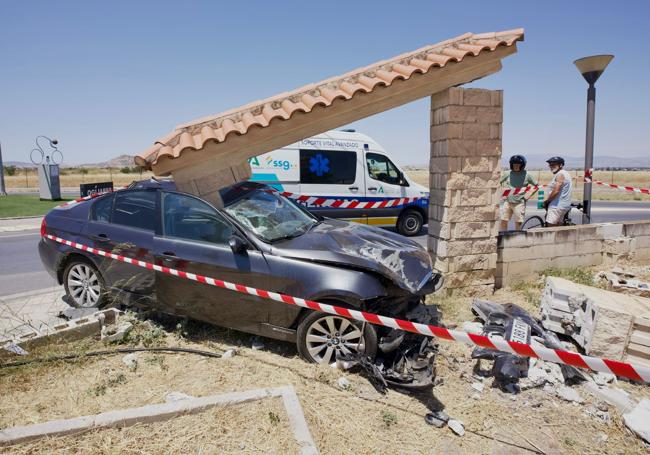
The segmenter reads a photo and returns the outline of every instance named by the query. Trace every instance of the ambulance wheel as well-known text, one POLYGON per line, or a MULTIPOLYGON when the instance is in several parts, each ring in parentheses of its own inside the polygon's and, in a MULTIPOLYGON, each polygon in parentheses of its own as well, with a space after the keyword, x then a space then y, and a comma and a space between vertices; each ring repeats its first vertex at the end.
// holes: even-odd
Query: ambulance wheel
POLYGON ((418 234, 422 228, 423 224, 423 217, 420 212, 414 209, 408 209, 401 214, 398 219, 396 227, 398 232, 402 235, 407 236, 413 236, 418 234))

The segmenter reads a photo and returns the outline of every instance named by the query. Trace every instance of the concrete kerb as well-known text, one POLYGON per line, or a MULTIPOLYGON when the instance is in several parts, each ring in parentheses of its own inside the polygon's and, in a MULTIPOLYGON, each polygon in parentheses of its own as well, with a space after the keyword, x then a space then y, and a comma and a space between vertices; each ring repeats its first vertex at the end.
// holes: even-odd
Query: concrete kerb
POLYGON ((217 406, 228 406, 270 398, 281 397, 289 418, 289 423, 296 441, 300 448, 300 453, 304 455, 314 455, 318 452, 308 427, 295 390, 291 385, 275 388, 267 388, 236 392, 151 405, 108 412, 69 419, 57 420, 36 424, 5 429, 0 431, 0 446, 8 446, 48 437, 69 435, 88 430, 113 427, 121 428, 141 423, 149 423, 165 421, 181 415, 196 414, 217 406))

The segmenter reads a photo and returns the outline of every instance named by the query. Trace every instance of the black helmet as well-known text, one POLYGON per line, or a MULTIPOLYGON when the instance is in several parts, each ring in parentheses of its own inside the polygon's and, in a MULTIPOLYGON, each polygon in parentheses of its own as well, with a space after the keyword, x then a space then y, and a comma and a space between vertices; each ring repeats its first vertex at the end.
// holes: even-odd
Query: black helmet
POLYGON ((565 165, 565 161, 562 157, 558 156, 554 156, 545 161, 550 164, 552 163, 556 163, 560 165, 560 166, 564 166, 565 165))
POLYGON ((527 162, 526 158, 522 155, 514 155, 510 158, 509 163, 511 171, 513 168, 513 164, 517 164, 517 163, 521 165, 521 170, 524 170, 527 162))

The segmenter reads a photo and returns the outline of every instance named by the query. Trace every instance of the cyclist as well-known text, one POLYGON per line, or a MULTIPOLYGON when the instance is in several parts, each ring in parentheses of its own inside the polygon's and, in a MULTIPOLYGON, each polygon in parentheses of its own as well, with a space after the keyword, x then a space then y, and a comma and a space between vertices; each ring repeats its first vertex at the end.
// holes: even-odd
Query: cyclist
POLYGON ((546 198, 543 203, 544 208, 547 210, 546 221, 547 226, 557 226, 561 224, 565 214, 571 209, 571 202, 572 182, 569 173, 563 169, 565 162, 563 158, 558 156, 550 157, 546 162, 554 176, 548 186, 548 190, 546 198))
MULTIPOLYGON (((516 194, 510 194, 503 204, 501 211, 501 221, 500 230, 505 231, 508 227, 509 220, 514 216, 516 230, 520 230, 523 222, 524 222, 526 202, 536 194, 538 190, 534 188, 534 191, 527 196, 523 192, 516 194)), ((510 188, 518 188, 530 185, 534 186, 538 185, 533 176, 525 170, 527 161, 525 157, 521 155, 514 155, 509 159, 510 170, 509 174, 503 177, 500 182, 502 184, 507 180, 510 188)))

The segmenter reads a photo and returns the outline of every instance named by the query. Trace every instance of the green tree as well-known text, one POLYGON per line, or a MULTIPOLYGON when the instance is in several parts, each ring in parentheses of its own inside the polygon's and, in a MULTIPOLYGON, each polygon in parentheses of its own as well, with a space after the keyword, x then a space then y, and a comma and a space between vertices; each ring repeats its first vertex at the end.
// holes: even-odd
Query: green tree
POLYGON ((18 168, 14 165, 7 165, 9 166, 4 166, 4 173, 8 176, 12 176, 16 175, 17 169, 18 168))

